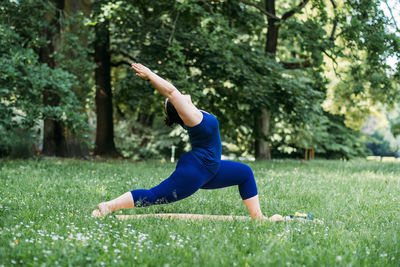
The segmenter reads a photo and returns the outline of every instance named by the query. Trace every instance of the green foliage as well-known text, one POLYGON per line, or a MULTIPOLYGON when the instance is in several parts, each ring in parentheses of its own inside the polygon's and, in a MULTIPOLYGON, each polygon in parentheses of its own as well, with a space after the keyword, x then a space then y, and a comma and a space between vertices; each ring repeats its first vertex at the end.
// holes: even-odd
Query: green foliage
POLYGON ((362 134, 350 128, 345 125, 343 116, 334 115, 326 113, 326 117, 322 117, 320 124, 316 127, 317 133, 315 136, 316 152, 326 158, 339 158, 350 159, 360 157, 364 157, 366 154, 366 149, 362 138, 362 134))
POLYGON ((373 140, 366 143, 367 146, 370 150, 374 156, 397 156, 391 148, 391 145, 384 134, 385 133, 379 132, 377 132, 370 136, 374 139, 373 140))
MULTIPOLYGON (((184 144, 174 137, 174 130, 167 131, 161 124, 163 115, 162 98, 149 83, 137 78, 127 66, 131 61, 139 61, 173 82, 179 90, 190 95, 197 106, 214 114, 219 118, 222 138, 225 142, 224 153, 249 155, 253 153, 258 126, 255 119, 262 110, 267 109, 271 115, 270 140, 274 149, 284 154, 315 146, 317 152, 328 157, 352 157, 363 155, 363 150, 359 145, 360 136, 346 127, 340 118, 325 113, 320 106, 327 96, 327 87, 333 87, 331 112, 344 115, 347 126, 359 130, 370 113, 371 106, 381 103, 392 105, 399 101, 399 64, 395 71, 386 65, 386 58, 400 54, 400 38, 386 29, 391 22, 379 8, 379 1, 373 0, 335 2, 326 0, 313 0, 287 20, 280 22, 277 53, 272 57, 265 53, 267 26, 266 16, 253 6, 238 0, 222 1, 196 1, 192 0, 172 1, 120 1, 94 0, 90 20, 86 20, 81 13, 56 12, 53 2, 36 0, 16 1, 6 0, 0 6, 0 75, 0 125, 3 132, 21 128, 31 130, 41 120, 47 118, 61 120, 69 131, 84 139, 88 130, 86 112, 94 109, 93 60, 90 56, 93 42, 94 26, 100 24, 109 32, 112 64, 112 91, 115 110, 116 144, 125 156, 140 158, 168 156, 170 144, 178 145, 180 150, 184 151, 184 144), (58 27, 62 31, 53 57, 57 66, 53 69, 39 63, 40 49, 47 45, 46 30, 55 33, 58 27), (43 107, 43 91, 48 88, 61 99, 57 107, 43 107), (326 71, 333 68, 336 75, 333 81, 328 80, 326 71), (298 69, 286 69, 288 64, 297 65, 298 69), (49 20, 57 21, 50 25, 49 20)), ((296 7, 296 2, 285 3, 275 0, 277 17, 296 7)), ((399 126, 392 124, 395 134, 399 126)))
MULTIPOLYGON (((52 27, 43 20, 45 12, 55 11, 53 6, 46 2, 38 1, 30 1, 16 2, 6 1, 0 10, 0 63, 1 67, 0 72, 0 127, 3 135, 10 135, 17 131, 26 131, 30 133, 35 125, 36 127, 40 120, 48 119, 59 120, 74 134, 84 137, 87 126, 87 118, 85 110, 89 88, 87 80, 91 66, 88 62, 87 55, 87 50, 80 45, 78 40, 79 34, 71 31, 64 34, 62 49, 55 55, 57 67, 51 68, 47 65, 39 62, 39 55, 40 47, 44 46, 46 42, 42 32, 45 27, 52 27), (44 106, 43 101, 43 95, 46 91, 60 98, 58 106, 44 106), (29 8, 36 12, 28 12, 29 8)), ((71 16, 71 20, 64 20, 66 27, 76 22, 82 24, 82 17, 75 17, 71 16)), ((9 146, 12 140, 2 139, 1 146, 9 146)))
POLYGON ((361 130, 364 132, 371 138, 366 144, 373 154, 377 156, 400 156, 400 137, 398 133, 400 118, 399 112, 400 108, 400 105, 395 105, 393 109, 388 110, 384 109, 377 113, 381 116, 369 117, 366 126, 361 130))
POLYGON ((343 116, 335 115, 325 112, 321 114, 314 114, 307 124, 297 126, 293 127, 289 124, 281 123, 277 123, 275 127, 275 133, 272 137, 272 146, 279 152, 274 152, 275 156, 281 157, 287 154, 292 157, 304 157, 303 149, 310 148, 315 148, 316 157, 321 157, 331 159, 352 159, 365 156, 367 151, 364 143, 364 139, 361 133, 350 128, 345 125, 343 116))
MULTIPOLYGON (((158 127, 155 129, 152 127, 147 127, 139 122, 138 121, 130 122, 127 120, 121 121, 115 125, 115 133, 116 131, 115 141, 118 149, 123 157, 135 160, 154 159, 152 160, 168 159, 171 155, 171 148, 173 145, 181 148, 182 150, 183 145, 181 136, 169 135, 170 129, 165 126, 158 127)), ((179 157, 179 152, 175 155, 179 157)))
POLYGON ((395 123, 397 124, 393 124, 392 128, 392 132, 394 136, 400 136, 400 123, 395 123))
POLYGON ((363 1, 347 1, 342 11, 341 20, 343 24, 340 35, 340 40, 343 44, 343 51, 337 59, 343 64, 339 68, 340 80, 334 88, 334 92, 335 96, 333 100, 337 108, 334 112, 346 115, 348 125, 356 129, 360 129, 368 116, 370 115, 371 107, 379 103, 383 103, 390 107, 400 101, 400 95, 399 78, 396 70, 392 70, 391 66, 387 65, 387 59, 392 56, 398 57, 400 54, 400 36, 394 32, 388 31, 388 25, 392 25, 392 21, 384 15, 383 11, 379 9, 380 1, 367 0, 363 1))
POLYGON ((39 129, 33 129, 17 128, 15 127, 10 130, 4 129, 4 125, 0 125, 0 132, 5 134, 0 135, 0 157, 8 156, 12 158, 27 158, 31 157, 36 150, 36 144, 40 141, 37 133, 39 129))
POLYGON ((32 49, 25 49, 18 44, 22 41, 18 34, 12 31, 5 25, 0 25, 0 34, 1 38, 0 45, 0 64, 5 67, 1 69, 0 88, 1 86, 1 118, 0 123, 5 129, 10 129, 17 125, 27 129, 31 128, 36 124, 39 119, 54 118, 64 121, 66 125, 70 126, 73 130, 78 129, 83 114, 75 112, 78 107, 76 97, 70 89, 76 82, 75 77, 67 72, 59 68, 52 69, 45 65, 38 62, 37 56, 32 49), (42 97, 43 93, 46 88, 52 88, 51 92, 61 97, 59 106, 43 106, 42 101, 42 97))
POLYGON ((88 44, 90 37, 89 27, 85 25, 85 17, 80 11, 69 15, 62 20, 62 26, 65 30, 62 35, 61 45, 57 49, 57 51, 54 55, 57 66, 67 72, 75 76, 76 82, 71 88, 79 103, 81 113, 85 113, 88 104, 92 102, 90 100, 93 94, 93 75, 95 64, 90 56, 89 57, 91 51, 88 44))
MULTIPOLYGON (((115 61, 124 57, 124 52, 129 51, 139 61, 145 64, 162 76, 171 80, 178 89, 191 95, 196 105, 216 115, 220 120, 220 127, 224 140, 240 148, 241 153, 249 154, 253 152, 254 132, 254 117, 264 108, 268 108, 273 115, 292 124, 299 124, 309 122, 312 113, 319 110, 317 103, 323 100, 324 81, 313 72, 307 73, 300 71, 286 71, 276 61, 265 55, 262 43, 258 41, 256 34, 261 34, 260 13, 238 7, 237 3, 223 3, 212 5, 190 1, 182 2, 152 2, 145 6, 139 4, 118 6, 110 18, 115 31, 112 32, 113 46, 115 61), (249 16, 256 19, 246 20, 249 16), (135 13, 135 20, 130 19, 135 13)), ((115 98, 119 111, 133 117, 138 113, 160 117, 162 99, 149 84, 136 78, 133 73, 124 68, 119 68, 116 75, 117 79, 116 85, 115 98)))

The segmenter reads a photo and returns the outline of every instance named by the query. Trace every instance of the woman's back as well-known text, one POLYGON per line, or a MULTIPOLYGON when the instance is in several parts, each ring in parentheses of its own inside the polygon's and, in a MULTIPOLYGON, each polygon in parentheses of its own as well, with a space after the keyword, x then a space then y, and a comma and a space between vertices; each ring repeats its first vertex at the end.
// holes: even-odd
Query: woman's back
POLYGON ((192 147, 192 153, 195 157, 198 160, 211 172, 215 174, 218 170, 220 165, 222 148, 219 130, 219 124, 217 118, 211 114, 201 111, 203 115, 202 121, 197 125, 193 127, 184 127, 188 132, 190 140, 192 147))

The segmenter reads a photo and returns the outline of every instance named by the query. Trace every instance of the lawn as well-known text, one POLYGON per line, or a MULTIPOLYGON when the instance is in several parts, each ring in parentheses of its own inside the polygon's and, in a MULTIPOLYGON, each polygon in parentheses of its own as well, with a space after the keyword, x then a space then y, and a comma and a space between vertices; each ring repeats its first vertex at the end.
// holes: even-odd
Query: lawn
MULTIPOLYGON (((253 169, 257 181, 263 213, 270 216, 276 213, 288 215, 297 211, 310 212, 324 223, 295 221, 274 223, 255 221, 188 221, 153 218, 120 221, 111 216, 104 219, 91 218, 91 212, 98 202, 104 201, 136 188, 148 188, 159 183, 173 171, 175 165, 168 163, 150 162, 136 163, 125 161, 87 161, 37 158, 30 160, 0 160, 0 266, 26 265, 31 266, 66 266, 281 266, 301 265, 314 266, 400 266, 400 163, 356 161, 329 161, 317 160, 304 163, 288 160, 261 161, 248 163, 253 169)), ((233 215, 248 215, 236 187, 215 190, 201 190, 191 197, 173 204, 120 211, 116 214, 169 213, 187 213, 233 215)))

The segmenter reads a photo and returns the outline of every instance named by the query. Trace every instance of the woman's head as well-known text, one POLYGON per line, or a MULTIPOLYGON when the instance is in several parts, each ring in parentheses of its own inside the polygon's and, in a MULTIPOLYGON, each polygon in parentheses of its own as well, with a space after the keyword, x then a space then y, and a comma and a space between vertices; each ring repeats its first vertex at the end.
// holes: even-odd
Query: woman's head
POLYGON ((165 123, 167 126, 171 126, 176 123, 177 123, 182 126, 184 125, 184 124, 178 113, 173 105, 168 98, 165 101, 165 112, 166 114, 165 123))

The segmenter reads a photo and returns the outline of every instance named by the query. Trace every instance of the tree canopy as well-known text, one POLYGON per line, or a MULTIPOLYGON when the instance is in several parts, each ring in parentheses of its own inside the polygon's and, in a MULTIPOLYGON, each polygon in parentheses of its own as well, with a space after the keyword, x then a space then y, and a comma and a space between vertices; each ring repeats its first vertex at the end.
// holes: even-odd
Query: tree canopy
MULTIPOLYGON (((400 97, 400 67, 393 68, 387 64, 388 57, 400 57, 400 34, 387 29, 396 23, 384 14, 378 1, 299 0, 295 1, 253 0, 108 1, 104 0, 86 1, 63 0, 45 1, 32 0, 22 1, 7 0, 0 8, 0 62, 1 66, 0 89, 0 130, 6 132, 23 129, 36 134, 41 120, 45 122, 42 131, 53 134, 44 135, 42 143, 52 138, 79 139, 100 155, 120 155, 137 158, 164 157, 172 145, 178 146, 178 152, 185 150, 185 133, 179 128, 170 129, 163 126, 163 99, 147 82, 136 78, 129 66, 132 61, 141 62, 191 96, 197 106, 216 115, 220 122, 224 154, 264 156, 267 150, 275 157, 302 155, 304 149, 312 147, 320 156, 352 158, 366 153, 363 136, 359 131, 378 105, 394 108, 400 97)), ((11 140, 2 139, 0 145, 3 153, 7 154, 11 140)), ((390 129, 396 134, 397 127, 395 122, 390 129)))

